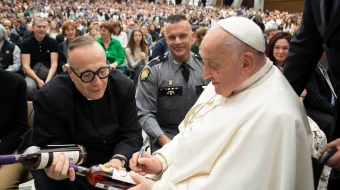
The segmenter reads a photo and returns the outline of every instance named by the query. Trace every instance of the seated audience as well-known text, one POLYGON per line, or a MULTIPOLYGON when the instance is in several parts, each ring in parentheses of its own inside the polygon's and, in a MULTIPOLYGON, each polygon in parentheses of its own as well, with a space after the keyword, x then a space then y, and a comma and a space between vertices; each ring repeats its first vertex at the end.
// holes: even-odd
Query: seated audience
POLYGON ((2 68, 3 69, 7 71, 14 72, 16 72, 22 74, 21 65, 21 52, 18 46, 13 43, 9 42, 8 39, 7 32, 4 26, 2 25, 0 25, 0 53, 1 51, 0 58, 0 64, 2 68))
POLYGON ((123 48, 125 48, 128 43, 127 36, 127 34, 126 33, 122 31, 122 28, 119 22, 115 22, 113 23, 114 31, 112 37, 118 40, 119 40, 123 48))
POLYGON ((142 69, 147 63, 148 61, 149 49, 144 39, 144 37, 141 30, 135 30, 131 32, 131 37, 127 46, 125 49, 125 53, 127 60, 128 67, 132 70, 132 78, 134 82, 135 86, 136 85, 139 77, 139 74, 142 69))
POLYGON ((45 83, 49 82, 56 73, 58 62, 58 45, 56 41, 48 36, 46 32, 48 28, 48 24, 46 19, 37 17, 33 22, 33 26, 34 36, 28 38, 23 41, 21 52, 22 60, 22 64, 24 71, 26 75, 25 79, 27 84, 27 93, 29 98, 33 99, 37 90, 42 87, 45 83))
POLYGON ((266 50, 266 55, 273 63, 276 66, 282 71, 283 69, 284 63, 287 57, 290 46, 291 35, 289 33, 283 32, 278 32, 270 40, 266 50))
POLYGON ((206 33, 208 30, 208 28, 199 28, 196 32, 195 41, 192 43, 191 48, 191 52, 192 52, 198 55, 200 54, 200 46, 203 39, 206 34, 206 33))
POLYGON ((125 57, 124 50, 122 46, 119 41, 111 37, 114 31, 113 25, 112 24, 108 22, 104 22, 104 23, 100 25, 100 33, 101 37, 96 40, 100 43, 100 44, 104 50, 106 57, 106 58, 108 62, 112 68, 116 68, 120 65, 123 64, 125 57))
POLYGON ((66 38, 66 40, 58 45, 58 64, 57 73, 59 73, 63 72, 63 71, 62 67, 67 63, 68 51, 68 46, 71 41, 75 39, 76 35, 76 24, 71 22, 67 22, 62 25, 62 32, 63 34, 66 38))

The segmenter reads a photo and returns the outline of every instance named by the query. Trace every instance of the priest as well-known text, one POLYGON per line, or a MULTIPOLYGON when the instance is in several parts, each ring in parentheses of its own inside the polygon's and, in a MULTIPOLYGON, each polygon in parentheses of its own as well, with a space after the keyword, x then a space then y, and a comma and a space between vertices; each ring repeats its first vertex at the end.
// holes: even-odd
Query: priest
POLYGON ((265 43, 261 29, 249 19, 238 17, 233 17, 219 21, 206 35, 201 45, 201 54, 205 64, 204 73, 204 78, 210 78, 211 82, 179 126, 180 133, 169 143, 152 155, 144 153, 142 158, 138 158, 139 153, 135 153, 129 163, 130 168, 137 166, 136 173, 131 172, 131 176, 139 184, 130 190, 143 189, 174 189, 178 190, 195 189, 207 189, 222 190, 229 189, 246 190, 250 189, 263 190, 313 189, 313 182, 311 158, 311 147, 312 137, 304 107, 287 81, 281 73, 264 54, 265 50, 265 43), (157 175, 161 179, 155 182, 141 176, 147 173, 157 175))

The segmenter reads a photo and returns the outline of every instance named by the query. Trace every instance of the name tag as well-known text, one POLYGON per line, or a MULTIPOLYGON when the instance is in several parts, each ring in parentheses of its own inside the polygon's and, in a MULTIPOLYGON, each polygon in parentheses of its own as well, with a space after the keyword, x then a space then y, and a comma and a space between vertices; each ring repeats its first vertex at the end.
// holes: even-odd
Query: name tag
POLYGON ((160 87, 159 90, 159 96, 171 96, 178 95, 182 96, 182 86, 176 86, 172 87, 160 87))

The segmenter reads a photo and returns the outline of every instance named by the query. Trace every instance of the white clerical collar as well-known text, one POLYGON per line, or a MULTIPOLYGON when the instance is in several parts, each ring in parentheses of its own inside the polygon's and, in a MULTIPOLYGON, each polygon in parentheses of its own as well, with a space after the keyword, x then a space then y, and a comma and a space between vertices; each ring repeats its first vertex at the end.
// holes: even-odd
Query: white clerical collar
POLYGON ((269 58, 266 58, 267 60, 266 64, 257 72, 250 77, 246 80, 238 87, 234 90, 232 94, 236 94, 244 90, 255 83, 256 82, 260 79, 271 69, 273 65, 272 61, 269 60, 269 58))

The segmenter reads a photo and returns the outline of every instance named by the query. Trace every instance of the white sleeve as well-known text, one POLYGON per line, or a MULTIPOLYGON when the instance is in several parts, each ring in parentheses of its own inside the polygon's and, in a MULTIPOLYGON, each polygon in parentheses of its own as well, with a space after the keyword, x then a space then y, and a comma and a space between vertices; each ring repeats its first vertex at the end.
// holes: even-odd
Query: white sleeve
POLYGON ((135 62, 133 58, 132 53, 130 49, 131 48, 126 48, 125 51, 125 55, 127 60, 127 64, 128 62, 129 67, 133 69, 137 67, 140 61, 139 59, 135 62))
POLYGON ((124 32, 122 36, 122 46, 125 48, 127 46, 128 42, 127 38, 127 34, 124 32))
POLYGON ((21 65, 21 52, 17 45, 16 44, 13 52, 13 63, 14 64, 10 65, 9 66, 6 70, 7 71, 13 72, 17 72, 20 69, 21 65))
POLYGON ((153 190, 176 190, 176 188, 173 183, 164 181, 159 180, 161 181, 157 181, 154 185, 152 189, 153 190))

